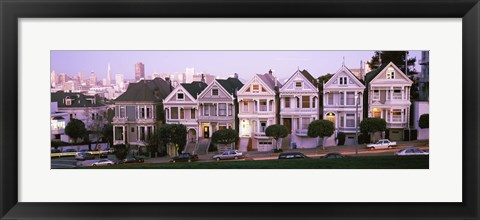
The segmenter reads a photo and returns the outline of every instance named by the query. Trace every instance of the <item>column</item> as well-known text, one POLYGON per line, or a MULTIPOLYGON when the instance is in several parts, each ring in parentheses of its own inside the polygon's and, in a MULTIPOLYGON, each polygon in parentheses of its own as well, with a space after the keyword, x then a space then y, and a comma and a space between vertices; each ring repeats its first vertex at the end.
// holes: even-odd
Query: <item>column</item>
POLYGON ((389 121, 392 122, 392 117, 393 113, 392 115, 392 110, 393 109, 389 108, 389 121))
POLYGON ((140 126, 139 126, 138 125, 136 130, 137 136, 137 143, 140 139, 140 133, 139 131, 140 129, 139 130, 140 126))
POLYGON ((218 116, 219 114, 219 110, 218 112, 219 108, 218 105, 219 107, 219 103, 216 103, 216 112, 215 116, 218 116))
POLYGON ((116 138, 115 132, 116 134, 115 130, 116 132, 116 126, 113 126, 113 141, 114 143, 116 139, 115 136, 116 138))
POLYGON ((124 144, 128 144, 126 142, 127 138, 126 134, 127 136, 126 126, 123 126, 123 132, 122 130, 123 135, 123 139, 122 140, 124 144))

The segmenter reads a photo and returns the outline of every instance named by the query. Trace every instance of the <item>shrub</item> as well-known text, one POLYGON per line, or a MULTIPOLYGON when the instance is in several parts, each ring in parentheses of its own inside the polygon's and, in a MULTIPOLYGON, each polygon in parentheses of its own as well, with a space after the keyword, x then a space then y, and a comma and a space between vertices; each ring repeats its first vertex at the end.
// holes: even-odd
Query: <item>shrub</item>
POLYGON ((114 153, 118 160, 122 160, 126 158, 127 157, 129 148, 125 145, 123 144, 119 144, 121 145, 114 145, 114 153))
POLYGON ((338 144, 339 146, 343 146, 345 143, 345 137, 346 139, 345 133, 341 132, 340 131, 337 135, 338 144))
POLYGON ((419 127, 423 129, 428 128, 429 128, 429 114, 422 114, 419 119, 419 127))

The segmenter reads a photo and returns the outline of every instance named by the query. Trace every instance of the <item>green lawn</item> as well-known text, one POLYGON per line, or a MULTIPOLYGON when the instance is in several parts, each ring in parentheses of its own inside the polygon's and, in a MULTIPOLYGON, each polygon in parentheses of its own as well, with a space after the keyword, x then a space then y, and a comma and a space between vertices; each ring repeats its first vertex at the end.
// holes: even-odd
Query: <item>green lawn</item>
POLYGON ((326 159, 322 158, 312 159, 280 160, 248 161, 195 162, 187 163, 133 164, 96 167, 89 167, 87 168, 102 169, 429 169, 429 156, 409 156, 405 157, 385 156, 365 156, 363 157, 354 157, 338 159, 326 159))

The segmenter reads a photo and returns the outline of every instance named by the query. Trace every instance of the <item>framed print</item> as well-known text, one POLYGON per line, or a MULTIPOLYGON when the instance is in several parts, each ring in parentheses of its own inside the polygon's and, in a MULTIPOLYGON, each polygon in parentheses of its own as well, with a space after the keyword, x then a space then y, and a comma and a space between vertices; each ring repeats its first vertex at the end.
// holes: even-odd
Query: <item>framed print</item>
POLYGON ((1 219, 97 219, 101 218, 152 219, 215 218, 265 219, 282 218, 340 219, 379 218, 478 219, 478 76, 479 6, 477 0, 459 1, 422 0, 412 1, 268 1, 250 2, 224 1, 90 1, 86 0, 44 1, 1 1, 2 24, 0 89, 1 161, 1 219))

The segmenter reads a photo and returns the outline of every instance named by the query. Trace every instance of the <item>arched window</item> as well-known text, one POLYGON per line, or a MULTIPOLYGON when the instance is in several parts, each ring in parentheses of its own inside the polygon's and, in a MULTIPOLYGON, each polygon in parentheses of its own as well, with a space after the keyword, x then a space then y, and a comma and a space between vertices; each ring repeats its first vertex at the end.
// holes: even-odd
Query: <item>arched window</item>
POLYGON ((395 71, 393 67, 389 67, 387 70, 387 79, 394 79, 395 77, 395 71))

